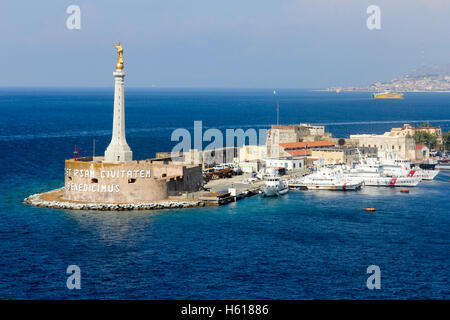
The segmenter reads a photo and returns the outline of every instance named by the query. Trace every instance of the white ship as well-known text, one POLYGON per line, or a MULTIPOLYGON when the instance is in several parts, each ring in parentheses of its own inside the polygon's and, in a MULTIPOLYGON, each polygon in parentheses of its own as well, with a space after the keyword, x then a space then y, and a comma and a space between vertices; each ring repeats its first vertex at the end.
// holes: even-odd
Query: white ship
POLYGON ((424 180, 432 180, 439 174, 439 170, 431 170, 421 169, 420 167, 412 168, 410 160, 402 159, 381 159, 380 164, 383 168, 385 174, 394 177, 416 177, 420 178, 424 180))
POLYGON ((440 170, 450 170, 450 163, 448 162, 443 162, 441 163, 437 163, 439 164, 435 167, 438 168, 440 170))
POLYGON ((352 179, 356 178, 363 179, 366 186, 377 186, 400 187, 414 187, 421 181, 421 177, 410 176, 406 176, 402 177, 396 176, 395 177, 385 173, 383 167, 376 163, 377 162, 372 163, 366 159, 362 164, 357 165, 347 173, 345 174, 348 178, 352 179))
POLYGON ((447 155, 447 157, 443 157, 438 160, 437 163, 436 168, 440 169, 441 170, 450 170, 450 159, 447 155))
POLYGON ((377 186, 398 187, 413 187, 417 185, 422 179, 415 177, 391 177, 381 176, 380 174, 366 172, 368 173, 349 173, 346 175, 350 178, 356 178, 363 179, 365 186, 377 186))
MULTIPOLYGON (((359 168, 363 167, 362 171, 367 172, 379 172, 383 175, 388 177, 395 178, 413 177, 425 180, 433 180, 439 172, 439 170, 420 169, 420 165, 413 168, 410 160, 398 158, 397 152, 390 152, 386 154, 386 158, 380 158, 362 157, 360 153, 359 154, 360 164, 355 167, 355 172, 359 168)), ((424 166, 426 168, 435 166, 424 166)))
POLYGON ((363 179, 355 178, 350 178, 346 177, 340 169, 336 168, 333 169, 329 168, 321 168, 316 172, 297 180, 291 180, 289 183, 289 187, 294 188, 313 190, 339 190, 343 191, 350 190, 356 190, 360 189, 363 185, 363 179))
POLYGON ((275 175, 269 175, 265 177, 264 182, 265 180, 265 185, 262 189, 262 192, 263 196, 268 197, 279 196, 288 193, 288 186, 283 182, 279 176, 275 175))

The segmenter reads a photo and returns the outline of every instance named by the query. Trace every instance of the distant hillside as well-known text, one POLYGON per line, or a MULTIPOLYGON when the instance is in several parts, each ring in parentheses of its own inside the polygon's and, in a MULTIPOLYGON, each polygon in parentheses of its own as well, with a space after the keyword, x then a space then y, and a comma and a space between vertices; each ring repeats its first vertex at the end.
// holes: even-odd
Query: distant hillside
POLYGON ((413 70, 410 74, 405 76, 414 77, 426 77, 445 76, 449 76, 450 74, 450 62, 449 64, 443 65, 438 65, 432 66, 422 67, 416 70, 413 70))
POLYGON ((386 82, 376 82, 369 86, 353 86, 340 88, 336 87, 327 88, 326 91, 334 91, 338 92, 343 91, 368 91, 375 92, 389 90, 400 92, 415 92, 419 91, 434 92, 450 92, 450 64, 439 65, 424 67, 414 70, 408 74, 398 79, 394 79, 386 82))

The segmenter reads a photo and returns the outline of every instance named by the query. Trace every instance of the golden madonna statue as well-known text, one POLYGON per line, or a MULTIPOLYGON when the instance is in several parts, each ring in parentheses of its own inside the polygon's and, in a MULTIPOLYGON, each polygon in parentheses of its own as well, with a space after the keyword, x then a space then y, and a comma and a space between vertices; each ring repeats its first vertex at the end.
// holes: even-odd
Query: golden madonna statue
POLYGON ((116 69, 120 69, 119 70, 123 69, 124 62, 123 57, 123 48, 120 43, 119 41, 118 44, 115 46, 113 46, 117 49, 118 57, 117 63, 116 65, 116 69))

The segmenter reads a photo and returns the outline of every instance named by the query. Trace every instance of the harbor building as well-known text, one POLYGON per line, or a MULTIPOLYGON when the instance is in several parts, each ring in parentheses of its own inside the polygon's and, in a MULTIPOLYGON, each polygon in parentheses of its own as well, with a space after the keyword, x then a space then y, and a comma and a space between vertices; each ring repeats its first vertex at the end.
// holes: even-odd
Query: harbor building
POLYGON ((264 166, 264 160, 267 159, 267 149, 266 145, 244 145, 239 148, 239 155, 237 161, 239 166, 244 173, 252 173, 259 172, 264 166))
POLYGON ((240 148, 236 147, 224 147, 220 148, 208 149, 203 150, 191 149, 189 151, 176 153, 168 152, 160 152, 156 153, 156 159, 165 158, 170 159, 177 163, 181 163, 195 165, 201 165, 202 169, 205 170, 221 164, 228 163, 234 163, 238 162, 240 148))
POLYGON ((299 170, 304 168, 304 166, 305 162, 303 158, 299 158, 287 157, 286 158, 272 159, 266 159, 266 168, 285 169, 286 171, 299 170))
POLYGON ((409 124, 404 124, 403 127, 399 128, 399 127, 392 128, 390 132, 394 135, 399 136, 413 136, 415 133, 420 131, 429 133, 437 137, 437 142, 438 144, 442 144, 442 131, 441 127, 427 126, 413 126, 409 124))
POLYGON ((200 190, 203 184, 202 168, 200 164, 188 164, 173 162, 170 158, 160 158, 137 161, 132 159, 132 151, 126 140, 125 131, 125 120, 124 73, 123 49, 119 42, 116 47, 118 54, 118 59, 115 72, 114 71, 115 85, 112 137, 103 157, 77 157, 65 161, 65 184, 63 200, 94 203, 136 203, 150 201, 164 200, 171 196, 178 196, 183 194, 200 190))
POLYGON ((267 146, 265 145, 245 145, 240 148, 239 149, 239 162, 243 162, 254 161, 262 160, 267 158, 267 146))
POLYGON ((323 159, 324 164, 328 165, 335 164, 341 164, 352 165, 355 163, 359 162, 360 155, 366 157, 377 157, 377 148, 371 147, 358 147, 336 146, 338 147, 322 148, 317 148, 311 149, 311 158, 323 159))
POLYGON ((270 129, 267 132, 266 140, 267 152, 267 156, 270 158, 275 158, 283 156, 282 150, 280 146, 283 143, 290 143, 312 141, 328 140, 332 138, 332 134, 328 132, 325 132, 325 126, 319 126, 303 123, 300 124, 284 125, 272 125, 270 129))
POLYGON ((416 150, 415 159, 420 161, 421 160, 425 160, 429 159, 429 154, 430 152, 428 147, 424 145, 416 145, 416 150))
POLYGON ((238 163, 239 166, 243 173, 256 173, 263 169, 264 165, 263 161, 259 160, 255 160, 251 161, 243 161, 238 163))
POLYGON ((416 159, 416 146, 414 140, 411 136, 396 135, 390 132, 387 132, 382 135, 370 134, 362 134, 350 135, 350 139, 358 146, 362 147, 377 148, 377 156, 381 158, 388 158, 394 151, 398 156, 400 158, 414 160, 416 159))
POLYGON ((295 142, 279 143, 279 152, 280 157, 297 156, 311 156, 311 149, 317 149, 334 147, 335 143, 331 141, 325 140, 320 141, 299 142, 295 142))
POLYGON ((332 141, 324 141, 301 142, 291 143, 283 143, 279 145, 282 147, 282 155, 287 154, 294 157, 298 157, 303 156, 310 159, 323 159, 323 164, 344 164, 351 165, 359 161, 359 156, 377 157, 377 148, 373 147, 358 147, 342 144, 336 144, 332 141))

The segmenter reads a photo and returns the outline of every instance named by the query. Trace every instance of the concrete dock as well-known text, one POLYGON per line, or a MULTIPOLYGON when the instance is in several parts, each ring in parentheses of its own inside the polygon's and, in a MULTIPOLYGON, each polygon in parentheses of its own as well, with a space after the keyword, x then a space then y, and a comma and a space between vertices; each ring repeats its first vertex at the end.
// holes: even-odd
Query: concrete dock
POLYGON ((212 192, 221 192, 223 191, 228 192, 228 188, 236 188, 238 194, 252 189, 256 189, 261 187, 265 183, 262 181, 257 181, 253 183, 249 183, 245 182, 252 176, 249 174, 242 175, 238 175, 231 178, 212 180, 209 181, 204 187, 212 192))
MULTIPOLYGON (((250 174, 244 174, 242 175, 234 176, 230 178, 211 180, 203 187, 208 190, 207 194, 203 194, 197 199, 206 203, 204 205, 216 205, 216 206, 225 204, 258 194, 261 188, 265 183, 264 181, 255 179, 256 181, 249 183, 250 174), (236 189, 234 193, 232 189, 236 189)), ((282 177, 282 179, 288 180, 294 178, 298 178, 306 174, 308 170, 300 170, 292 171, 282 177)))
POLYGON ((204 187, 207 191, 200 195, 199 200, 205 202, 205 205, 209 205, 218 206, 242 199, 259 193, 261 186, 265 183, 262 181, 256 181, 249 184, 248 179, 252 176, 249 174, 245 174, 223 179, 210 180, 204 187))

